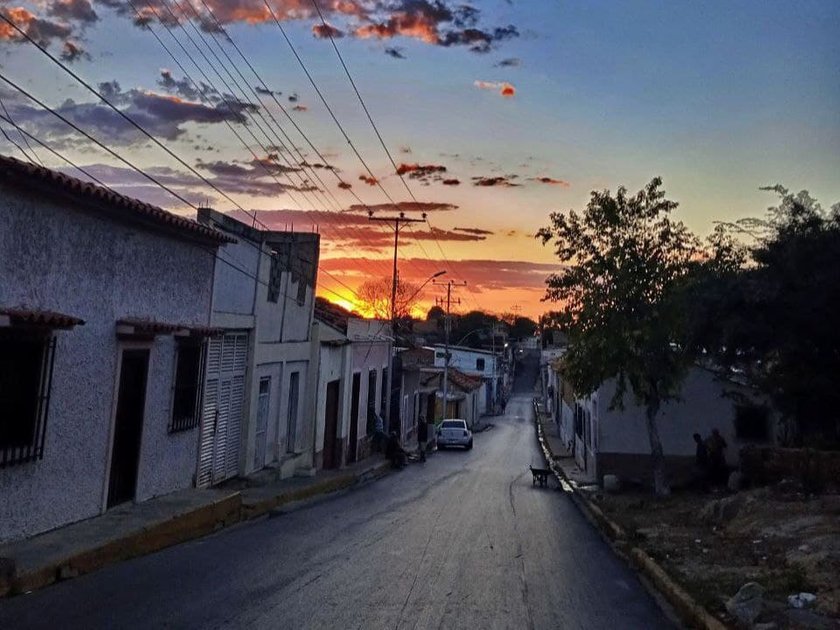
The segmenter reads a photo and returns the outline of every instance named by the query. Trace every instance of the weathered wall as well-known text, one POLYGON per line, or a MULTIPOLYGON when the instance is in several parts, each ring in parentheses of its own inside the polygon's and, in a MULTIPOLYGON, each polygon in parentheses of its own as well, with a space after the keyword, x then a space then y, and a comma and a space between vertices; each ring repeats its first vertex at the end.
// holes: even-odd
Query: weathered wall
MULTIPOLYGON (((680 400, 670 402, 663 405, 658 418, 658 425, 665 455, 685 457, 694 457, 695 444, 692 438, 694 432, 700 433, 705 439, 716 427, 729 445, 726 452, 727 462, 731 465, 737 464, 739 448, 747 443, 737 439, 734 425, 735 411, 733 400, 722 394, 731 389, 741 389, 746 395, 747 389, 719 381, 712 372, 701 368, 693 368, 689 373, 682 390, 680 400)), ((593 414, 598 427, 597 446, 600 453, 619 453, 650 454, 650 449, 646 428, 644 408, 633 403, 632 394, 626 396, 624 410, 609 410, 608 406, 614 391, 614 383, 608 382, 598 392, 601 407, 598 414, 593 414)), ((775 425, 771 417, 770 427, 775 425)))
MULTIPOLYGON (((188 324, 208 324, 214 259, 207 251, 171 237, 108 221, 97 215, 73 210, 71 204, 45 200, 2 187, 0 191, 0 304, 54 310, 85 319, 85 325, 56 333, 58 339, 43 460, 0 470, 0 540, 29 535, 101 513, 105 498, 118 351, 115 325, 117 318, 136 317, 188 324)), ((152 346, 137 492, 140 499, 190 486, 196 463, 197 429, 169 436, 168 432, 174 353, 173 339, 160 337, 152 346)))

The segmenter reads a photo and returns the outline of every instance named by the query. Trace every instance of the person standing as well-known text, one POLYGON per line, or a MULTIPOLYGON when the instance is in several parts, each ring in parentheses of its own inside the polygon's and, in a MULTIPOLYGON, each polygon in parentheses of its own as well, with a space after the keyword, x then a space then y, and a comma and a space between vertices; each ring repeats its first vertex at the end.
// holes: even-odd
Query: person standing
POLYGON ((728 446, 726 442, 716 427, 707 441, 708 456, 710 472, 712 477, 715 482, 723 482, 726 471, 726 466, 725 451, 728 446))

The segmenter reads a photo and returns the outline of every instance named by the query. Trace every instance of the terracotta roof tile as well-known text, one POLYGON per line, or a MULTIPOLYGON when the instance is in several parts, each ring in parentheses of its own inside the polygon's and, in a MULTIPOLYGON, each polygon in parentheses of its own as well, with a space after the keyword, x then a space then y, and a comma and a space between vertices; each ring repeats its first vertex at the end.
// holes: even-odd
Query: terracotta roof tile
POLYGON ((113 191, 93 183, 84 181, 57 171, 9 157, 0 155, 0 178, 19 183, 22 178, 33 184, 43 183, 54 186, 82 200, 91 199, 102 202, 123 213, 127 217, 141 219, 180 232, 184 235, 202 239, 220 244, 237 242, 235 238, 185 217, 179 216, 155 206, 113 191))

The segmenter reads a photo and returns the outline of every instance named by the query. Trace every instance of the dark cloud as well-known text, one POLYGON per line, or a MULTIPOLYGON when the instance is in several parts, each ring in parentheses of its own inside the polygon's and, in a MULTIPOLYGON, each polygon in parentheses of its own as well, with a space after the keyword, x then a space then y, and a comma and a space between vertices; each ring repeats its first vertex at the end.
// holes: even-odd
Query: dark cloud
MULTIPOLYGON (((28 36, 41 45, 46 47, 58 40, 64 41, 74 35, 73 25, 67 23, 55 21, 39 17, 23 7, 12 7, 4 9, 4 14, 28 36)), ((5 22, 0 22, 0 40, 7 40, 25 44, 26 39, 15 29, 5 22)))
POLYGON ((287 97, 289 102, 294 103, 298 102, 299 98, 298 94, 297 93, 293 93, 287 97))
POLYGON ((346 190, 351 189, 352 185, 344 181, 340 181, 337 186, 341 189, 346 190))
POLYGON ((304 105, 298 104, 297 104, 292 107, 292 111, 300 112, 304 112, 308 111, 308 107, 304 105))
POLYGON ((346 34, 341 30, 327 23, 315 23, 312 27, 313 36, 320 39, 334 38, 341 38, 346 34))
POLYGON ((529 181, 533 181, 545 184, 558 186, 566 188, 570 187, 570 183, 567 181, 550 177, 544 176, 539 177, 533 177, 529 178, 529 181))
POLYGON ((493 235, 495 232, 487 230, 476 228, 469 228, 455 227, 454 230, 470 234, 479 235, 493 235))
POLYGON ((367 205, 355 204, 347 208, 346 212, 355 213, 367 213, 368 210, 377 211, 401 211, 409 213, 414 213, 442 211, 449 211, 457 209, 457 205, 441 202, 423 202, 405 201, 394 204, 383 204, 367 205))
POLYGON ((403 53, 403 49, 400 47, 386 47, 384 50, 385 54, 392 57, 396 59, 407 59, 403 53))
POLYGON ((521 59, 517 58, 505 58, 494 64, 494 67, 518 67, 522 65, 521 59))
POLYGON ((58 0, 49 4, 48 15, 59 18, 66 21, 74 21, 82 23, 94 23, 100 19, 88 0, 58 0))
POLYGON ((90 56, 82 47, 72 40, 68 40, 63 43, 61 54, 61 59, 69 63, 72 63, 81 59, 85 59, 90 60, 90 56))
POLYGON ((454 178, 450 178, 448 179, 443 179, 441 183, 444 185, 449 186, 457 186, 461 184, 461 180, 454 178))
POLYGON ((411 147, 407 145, 402 145, 399 149, 401 153, 406 154, 410 154, 413 152, 412 151, 411 147))
POLYGON ((176 79, 170 70, 166 69, 161 69, 158 81, 158 85, 168 92, 189 100, 197 101, 203 98, 217 102, 221 100, 216 90, 210 86, 200 81, 195 85, 188 78, 176 79))
POLYGON ((521 186, 521 184, 515 183, 511 180, 516 178, 515 174, 506 176, 478 176, 472 177, 473 183, 474 186, 489 187, 493 187, 497 186, 504 187, 512 187, 521 186))
POLYGON ((432 181, 441 181, 443 178, 442 173, 446 173, 447 169, 444 165, 433 164, 401 163, 397 168, 396 173, 401 176, 407 174, 410 179, 418 180, 427 185, 432 181))
POLYGON ((374 186, 378 184, 378 180, 374 177, 365 174, 361 174, 358 178, 360 180, 371 186, 374 186))
POLYGON ((254 89, 258 94, 268 96, 273 95, 277 96, 282 95, 282 92, 273 90, 267 89, 261 86, 255 86, 254 89))

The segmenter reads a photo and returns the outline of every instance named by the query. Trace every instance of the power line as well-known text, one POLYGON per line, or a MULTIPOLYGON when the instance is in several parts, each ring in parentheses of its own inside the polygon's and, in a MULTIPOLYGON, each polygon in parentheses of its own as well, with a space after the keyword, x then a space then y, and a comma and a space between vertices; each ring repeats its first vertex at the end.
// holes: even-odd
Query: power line
MULTIPOLYGON (((195 47, 204 59, 207 64, 211 67, 216 75, 229 91, 233 91, 223 77, 219 71, 209 59, 190 34, 185 29, 169 6, 164 1, 164 5, 173 21, 178 23, 185 36, 189 39, 190 43, 195 47)), ((175 34, 172 27, 167 26, 167 29, 171 36, 176 42, 184 53, 198 70, 213 90, 224 97, 223 93, 215 86, 213 81, 200 66, 192 56, 187 51, 175 34)), ((192 83, 200 97, 203 96, 203 92, 200 88, 195 80, 188 73, 160 39, 156 37, 175 62, 184 73, 185 75, 192 83)), ((259 165, 277 182, 276 176, 268 170, 262 162, 256 155, 247 145, 238 133, 234 130, 229 122, 227 122, 228 126, 240 141, 252 154, 259 165)), ((355 231, 357 237, 361 242, 365 242, 365 238, 361 231, 352 226, 347 226, 351 231, 355 231)), ((269 151, 267 147, 261 144, 252 131, 246 126, 246 128, 251 136, 257 144, 259 144, 268 155, 269 151)), ((218 55, 213 54, 213 55, 226 72, 231 79, 235 80, 225 66, 223 62, 219 59, 218 55)), ((148 6, 158 19, 158 21, 166 25, 153 5, 149 4, 148 6)), ((252 218, 255 222, 259 222, 262 226, 268 229, 266 225, 257 219, 256 213, 254 213, 252 218)), ((206 41, 199 31, 193 26, 193 28, 205 44, 206 46, 206 41)), ((283 155, 284 159, 287 163, 290 169, 294 170, 294 168, 285 155, 283 155)), ((261 126, 259 127, 270 143, 271 139, 261 126)), ((275 136, 275 137, 288 152, 288 149, 279 137, 275 136)), ((371 265, 372 263, 364 259, 360 259, 367 265, 371 265)), ((245 91, 240 87, 238 82, 236 82, 242 94, 245 95, 245 91)), ((310 165, 310 169, 317 177, 317 174, 310 165)), ((309 202, 309 200, 304 191, 303 195, 309 202)), ((381 270, 377 270, 374 275, 381 273, 381 270)), ((291 183, 291 179, 286 173, 286 176, 291 183)), ((242 77, 244 82, 247 84, 247 80, 242 77)), ((230 64, 234 65, 232 59, 230 64)), ((139 13, 135 7, 135 12, 139 13)), ((305 183, 301 177, 301 181, 305 184, 305 183)), ((220 47, 223 53, 224 49, 220 47)), ((231 58, 226 55, 229 60, 231 58)), ((301 154, 301 158, 303 161, 303 157, 301 154)), ((266 125, 270 127, 267 122, 266 125)), ((358 199, 357 195, 354 196, 358 199)))
POLYGON ((233 204, 241 208, 238 203, 185 161, 178 156, 132 118, 126 114, 72 70, 54 56, 24 31, 20 28, 0 10, 0 18, 15 29, 20 35, 35 46, 54 63, 72 77, 89 91, 97 97, 122 118, 148 138, 156 145, 181 164, 202 181, 233 204))
POLYGON ((355 146, 341 124, 304 63, 298 53, 285 31, 275 12, 267 0, 263 0, 263 2, 299 64, 333 120, 338 127, 347 142, 369 175, 376 183, 390 203, 396 206, 396 203, 387 191, 382 185, 381 181, 376 177, 355 146))
MULTIPOLYGON (((35 158, 35 160, 43 166, 43 163, 32 147, 22 129, 12 118, 2 98, 0 98, 0 105, 5 115, 6 119, 18 132, 29 151, 35 158)), ((33 161, 20 145, 19 145, 9 137, 3 129, 3 134, 9 142, 16 146, 26 158, 29 161, 33 161)))

